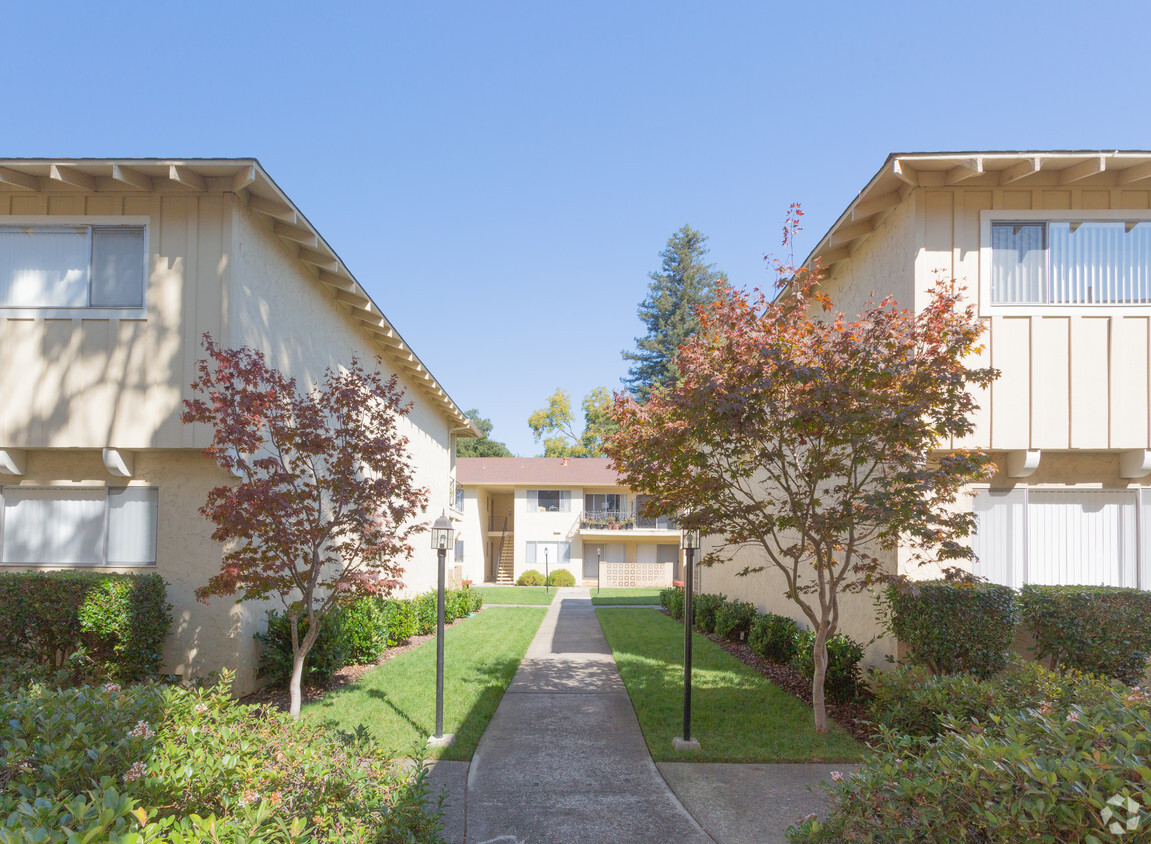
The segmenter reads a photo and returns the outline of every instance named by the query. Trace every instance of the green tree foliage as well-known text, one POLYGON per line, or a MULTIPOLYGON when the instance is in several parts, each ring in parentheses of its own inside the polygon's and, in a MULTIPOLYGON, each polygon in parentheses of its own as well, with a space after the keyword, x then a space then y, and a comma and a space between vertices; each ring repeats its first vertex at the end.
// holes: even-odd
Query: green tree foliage
POLYGON ((545 448, 544 457, 603 457, 603 443, 617 428, 612 416, 613 397, 605 387, 595 387, 582 400, 584 416, 584 429, 581 433, 576 430, 576 418, 569 393, 559 388, 548 400, 548 406, 532 413, 529 417, 528 423, 537 442, 542 440, 545 448))
POLYGON ((623 359, 634 362, 622 382, 638 400, 645 401, 656 387, 673 387, 681 377, 675 360, 678 347, 699 329, 695 308, 705 304, 713 298, 717 284, 723 277, 712 264, 705 263, 707 237, 686 224, 668 239, 665 249, 661 252, 662 264, 660 271, 649 273, 651 281, 648 294, 637 309, 638 316, 647 327, 647 335, 636 339, 636 351, 622 351, 623 359))
POLYGON ((482 436, 477 439, 458 439, 457 444, 457 457, 509 457, 514 456, 504 443, 489 439, 494 424, 488 419, 481 416, 479 409, 471 409, 465 413, 475 424, 482 436))

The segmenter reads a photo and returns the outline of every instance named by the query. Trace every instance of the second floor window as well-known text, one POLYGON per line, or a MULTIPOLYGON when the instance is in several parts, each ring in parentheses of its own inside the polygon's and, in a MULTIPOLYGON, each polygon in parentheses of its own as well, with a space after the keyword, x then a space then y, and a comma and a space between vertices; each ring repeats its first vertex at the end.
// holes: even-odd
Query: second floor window
POLYGON ((571 490, 545 490, 527 490, 527 512, 571 512, 571 490))
POLYGON ((144 304, 145 256, 145 230, 143 226, 68 226, 46 227, 0 226, 0 308, 141 308, 144 304))
POLYGON ((1076 221, 994 222, 991 226, 991 298, 993 304, 1086 305, 1151 304, 1151 221, 1076 221))

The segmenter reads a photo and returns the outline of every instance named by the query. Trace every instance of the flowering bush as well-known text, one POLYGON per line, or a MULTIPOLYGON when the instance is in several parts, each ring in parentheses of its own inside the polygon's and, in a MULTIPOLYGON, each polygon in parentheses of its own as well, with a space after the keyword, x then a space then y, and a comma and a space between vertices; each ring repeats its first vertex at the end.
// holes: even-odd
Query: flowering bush
POLYGON ((1151 834, 1151 797, 1147 759, 1151 751, 1151 703, 1143 692, 1113 688, 1088 705, 1066 707, 1049 704, 972 721, 953 718, 942 719, 943 734, 937 739, 921 739, 884 729, 879 749, 853 774, 827 787, 836 808, 824 822, 809 818, 787 831, 791 842, 908 842, 931 841, 978 842, 1050 841, 1055 842, 1099 842, 1116 840, 1110 827, 1120 815, 1119 831, 1131 834, 1130 841, 1146 841, 1151 834))
POLYGON ((146 685, 127 688, 86 686, 62 691, 36 686, 21 690, 0 705, 0 841, 195 841, 298 842, 439 841, 440 818, 421 809, 428 787, 423 765, 405 769, 386 757, 362 735, 339 734, 310 721, 297 722, 277 711, 235 703, 226 682, 208 691, 146 685))

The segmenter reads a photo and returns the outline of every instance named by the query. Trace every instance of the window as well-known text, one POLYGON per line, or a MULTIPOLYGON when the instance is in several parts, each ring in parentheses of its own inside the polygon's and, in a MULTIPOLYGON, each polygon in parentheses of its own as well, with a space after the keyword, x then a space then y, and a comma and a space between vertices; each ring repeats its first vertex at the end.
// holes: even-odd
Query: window
POLYGON ((454 510, 463 513, 465 498, 464 488, 453 478, 449 480, 449 501, 454 510))
POLYGON ((543 566, 545 562, 549 565, 563 565, 570 562, 570 542, 543 542, 527 541, 526 546, 526 561, 528 565, 538 565, 543 566))
POLYGON ((454 555, 454 562, 463 562, 464 558, 464 541, 460 539, 455 540, 454 555))
POLYGON ((150 566, 156 564, 157 489, 148 487, 99 488, 52 487, 7 487, 0 491, 0 563, 8 565, 37 566, 69 565, 78 566, 150 566))
POLYGON ((0 226, 0 308, 80 308, 137 309, 144 307, 145 253, 145 226, 0 226))
POLYGON ((527 512, 570 512, 571 506, 571 490, 527 490, 527 512))
POLYGON ((616 516, 621 515, 624 505, 624 496, 617 494, 596 494, 585 494, 585 511, 599 513, 609 513, 616 516))
POLYGON ((991 222, 991 300, 993 304, 1103 305, 1151 304, 1151 222, 1120 220, 1047 220, 1037 221, 991 222))
POLYGON ((978 558, 974 571, 988 580, 1018 588, 1027 584, 1060 585, 1099 585, 1151 588, 1148 576, 1147 550, 1151 545, 1151 525, 1146 524, 1151 495, 1144 496, 1140 491, 1034 489, 980 490, 973 505, 979 523, 973 545, 978 558))

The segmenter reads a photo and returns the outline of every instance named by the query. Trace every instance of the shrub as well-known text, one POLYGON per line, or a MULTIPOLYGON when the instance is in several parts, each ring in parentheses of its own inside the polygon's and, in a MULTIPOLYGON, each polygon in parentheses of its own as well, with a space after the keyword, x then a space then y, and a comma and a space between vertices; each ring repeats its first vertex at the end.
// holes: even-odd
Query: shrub
POLYGON ((521 586, 541 586, 545 585, 544 575, 540 572, 534 569, 530 569, 523 572, 516 581, 516 585, 521 586))
MULTIPOLYGON (((1145 803, 1144 773, 1151 748, 1151 706, 1143 693, 1111 690, 1100 700, 1067 712, 1033 709, 1005 714, 977 725, 949 718, 939 739, 928 741, 885 730, 878 748, 855 772, 828 787, 835 809, 823 822, 809 818, 787 832, 791 842, 888 841, 998 842, 1003 841, 1112 841, 1100 813, 1115 794, 1145 803)), ((1133 840, 1146 840, 1147 807, 1143 804, 1133 840)), ((1126 808, 1117 813, 1123 823, 1127 817, 1126 808)))
POLYGON ((1131 685, 1139 682, 1144 675, 1151 652, 1151 593, 1142 590, 1107 587, 1073 586, 1029 586, 1023 588, 1020 599, 1024 624, 1031 632, 1036 643, 1035 654, 1037 659, 1050 658, 1054 664, 1111 677, 1131 685))
POLYGON ((32 687, 0 702, 0 748, 19 748, 19 758, 9 756, 0 790, 0 841, 244 841, 254 843, 335 841, 440 841, 438 812, 425 813, 420 806, 428 791, 427 770, 419 763, 411 770, 393 763, 363 735, 340 734, 312 720, 295 721, 279 711, 235 703, 226 682, 208 691, 148 685, 60 690, 32 687))
POLYGON ((416 634, 421 635, 427 635, 436 630, 438 610, 436 592, 430 592, 419 595, 412 599, 416 623, 416 634))
POLYGON ((924 665, 937 674, 971 673, 981 677, 988 677, 1004 669, 1018 622, 1018 608, 1015 593, 1010 587, 994 584, 951 581, 925 581, 888 589, 887 597, 891 610, 892 632, 907 648, 909 662, 924 665))
POLYGON ((903 667, 891 672, 877 673, 872 680, 874 697, 869 706, 873 722, 880 727, 919 737, 934 737, 941 733, 943 720, 986 722, 994 715, 1043 707, 1053 712, 1067 712, 1071 705, 1093 705, 1124 689, 1121 685, 1109 680, 1079 673, 1053 671, 1035 663, 1017 660, 996 678, 982 679, 969 675, 932 676, 923 667, 903 667))
POLYGON ((171 624, 171 605, 166 602, 166 584, 158 574, 110 574, 95 572, 62 571, 0 574, 0 656, 21 656, 57 669, 67 664, 78 676, 133 681, 159 673, 162 646, 171 624))
POLYGON ((572 587, 576 585, 574 573, 567 569, 560 568, 550 572, 548 580, 549 585, 555 587, 572 587))
POLYGON ((412 601, 407 599, 389 599, 384 602, 382 623, 385 631, 387 647, 392 648, 407 641, 416 634, 417 628, 416 612, 412 601))
POLYGON ((672 588, 662 590, 660 594, 661 605, 666 609, 672 617, 678 620, 682 620, 684 613, 685 591, 681 588, 672 588))
MULTIPOLYGON (((329 613, 321 622, 320 633, 305 660, 303 679, 304 683, 325 684, 341 668, 348 663, 349 647, 345 632, 341 613, 329 613)), ((269 609, 267 630, 256 635, 262 646, 261 674, 277 684, 286 683, 291 676, 293 665, 293 655, 290 625, 287 615, 269 609)), ((301 618, 298 623, 298 635, 302 640, 308 629, 307 618, 301 618)))
POLYGON ((752 651, 760 657, 769 661, 782 664, 789 664, 795 656, 797 648, 797 638, 801 629, 798 623, 787 617, 767 613, 757 615, 752 623, 748 637, 748 644, 752 651))
MULTIPOLYGON (((843 633, 836 633, 827 641, 828 663, 825 675, 825 692, 831 699, 842 701, 854 701, 859 697, 861 685, 861 670, 859 665, 864 653, 862 645, 843 633)), ((796 638, 796 653, 790 663, 809 680, 814 680, 814 655, 815 633, 809 630, 801 630, 796 638)))
POLYGON ((469 609, 470 614, 480 611, 483 605, 483 597, 481 593, 468 589, 466 595, 467 593, 470 602, 469 609))
POLYGON ((460 618, 466 617, 469 613, 470 601, 463 590, 449 590, 445 592, 445 623, 450 623, 460 618))
POLYGON ((364 597, 341 609, 341 621, 347 650, 346 657, 348 663, 363 664, 378 662, 388 646, 385 618, 385 600, 375 597, 364 597))
POLYGON ((747 637, 751 626, 757 614, 755 606, 751 603, 739 601, 726 601, 718 607, 715 618, 714 633, 734 641, 740 641, 747 637))
POLYGON ((695 628, 705 633, 714 633, 716 617, 719 608, 726 600, 726 596, 719 594, 701 593, 693 596, 693 623, 695 628))

